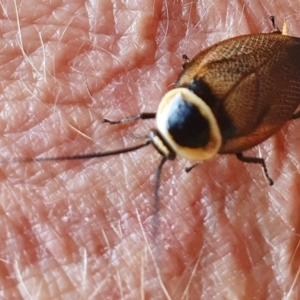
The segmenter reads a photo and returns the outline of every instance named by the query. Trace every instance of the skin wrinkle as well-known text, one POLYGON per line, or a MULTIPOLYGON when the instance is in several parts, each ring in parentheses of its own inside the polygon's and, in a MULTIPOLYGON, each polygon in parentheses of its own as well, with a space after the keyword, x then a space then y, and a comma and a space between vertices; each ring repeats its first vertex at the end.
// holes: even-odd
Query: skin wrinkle
MULTIPOLYGON (((153 193, 153 173, 158 162, 151 147, 129 155, 82 162, 23 164, 1 164, 1 208, 5 213, 0 216, 0 234, 4 237, 10 234, 11 243, 3 243, 0 248, 1 274, 0 285, 6 299, 26 297, 45 299, 91 299, 100 297, 169 299, 216 299, 224 297, 242 299, 283 299, 288 296, 296 299, 299 292, 299 206, 296 200, 299 193, 298 161, 297 142, 299 138, 296 121, 284 127, 278 135, 285 141, 283 146, 276 136, 248 153, 265 157, 270 174, 275 180, 275 187, 269 188, 259 167, 246 165, 229 156, 217 157, 201 164, 186 175, 183 168, 191 162, 167 162, 162 174, 160 224, 163 237, 156 252, 151 237, 151 217, 153 193), (35 260, 26 261, 27 255, 35 255, 35 260), (48 251, 47 241, 56 253, 48 251), (61 251, 54 244, 60 242, 61 251), (288 156, 294 157, 290 164, 288 156)), ((291 2, 289 8, 274 4, 262 11, 259 0, 249 5, 232 3, 229 7, 224 1, 191 3, 187 1, 143 1, 139 5, 144 14, 136 14, 134 27, 128 32, 129 24, 115 24, 127 35, 122 39, 105 39, 106 33, 99 34, 96 29, 97 16, 92 23, 87 20, 86 3, 77 0, 70 10, 69 2, 57 4, 57 28, 45 23, 52 19, 53 12, 51 7, 39 14, 37 9, 33 14, 36 19, 26 15, 29 7, 36 7, 36 2, 25 0, 18 9, 23 47, 30 45, 30 29, 35 44, 24 51, 28 57, 20 62, 20 46, 16 44, 17 31, 15 9, 10 8, 12 1, 2 1, 1 5, 11 23, 10 32, 2 35, 12 40, 2 40, 3 45, 14 41, 14 51, 3 57, 5 68, 0 71, 3 80, 0 101, 15 106, 15 113, 0 120, 8 130, 0 139, 3 156, 30 154, 73 154, 120 147, 128 136, 128 145, 137 142, 132 138, 132 132, 146 133, 148 126, 140 122, 132 128, 128 126, 104 126, 100 121, 110 113, 116 118, 139 113, 142 106, 145 111, 155 111, 160 98, 172 85, 180 71, 181 55, 186 53, 190 58, 206 46, 227 37, 244 33, 267 32, 272 30, 268 17, 270 11, 277 17, 277 24, 280 28, 284 17, 288 17, 290 34, 300 36, 296 13, 297 6, 291 2), (20 127, 17 123, 18 115, 28 115, 24 122, 22 135, 10 135, 20 127), (142 22, 146 11, 154 16, 155 24, 142 22), (10 73, 22 82, 12 82, 4 88, 10 73), (23 103, 39 101, 41 105, 33 105, 31 112, 23 103), (93 139, 88 139, 68 126, 68 123, 93 139), (39 19, 40 27, 34 27, 28 22, 39 19), (47 118, 52 113, 63 112, 54 118, 47 118), (78 32, 78 39, 74 39, 75 28, 81 28, 78 32), (39 73, 44 84, 35 79, 39 73), (154 26, 147 36, 147 26, 154 26), (14 73, 22 65, 22 73, 14 73), (37 60, 40 52, 42 64, 37 60)), ((96 14, 101 13, 101 4, 96 14)))

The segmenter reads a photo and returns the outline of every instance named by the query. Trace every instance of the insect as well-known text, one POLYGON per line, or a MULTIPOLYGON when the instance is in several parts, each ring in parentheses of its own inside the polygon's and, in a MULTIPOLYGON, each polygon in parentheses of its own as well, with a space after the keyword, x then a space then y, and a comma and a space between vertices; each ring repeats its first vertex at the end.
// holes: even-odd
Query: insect
POLYGON ((253 163, 261 165, 269 184, 273 185, 273 181, 269 175, 263 158, 244 156, 242 152, 259 144, 277 132, 288 120, 298 118, 300 112, 296 112, 300 99, 300 38, 288 36, 280 32, 276 26, 273 17, 271 18, 275 31, 271 33, 252 34, 235 37, 215 44, 198 54, 191 60, 185 59, 182 72, 179 77, 174 89, 170 90, 162 99, 156 113, 140 113, 139 115, 115 121, 105 119, 102 121, 112 124, 131 122, 141 119, 156 119, 157 128, 150 131, 149 135, 143 143, 131 147, 105 152, 71 156, 25 159, 20 161, 71 160, 110 156, 134 151, 152 144, 162 156, 156 173, 155 194, 156 204, 159 200, 158 192, 162 167, 166 161, 175 159, 176 155, 195 161, 205 160, 213 157, 217 154, 235 154, 239 160, 248 163, 253 163))

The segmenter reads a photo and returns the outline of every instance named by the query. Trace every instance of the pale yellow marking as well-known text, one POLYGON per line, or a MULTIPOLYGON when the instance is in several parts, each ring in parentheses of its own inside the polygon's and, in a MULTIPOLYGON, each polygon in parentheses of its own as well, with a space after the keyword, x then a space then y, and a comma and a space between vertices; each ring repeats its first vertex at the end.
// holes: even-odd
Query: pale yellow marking
POLYGON ((286 20, 285 19, 283 24, 282 31, 282 35, 288 35, 288 29, 286 20))

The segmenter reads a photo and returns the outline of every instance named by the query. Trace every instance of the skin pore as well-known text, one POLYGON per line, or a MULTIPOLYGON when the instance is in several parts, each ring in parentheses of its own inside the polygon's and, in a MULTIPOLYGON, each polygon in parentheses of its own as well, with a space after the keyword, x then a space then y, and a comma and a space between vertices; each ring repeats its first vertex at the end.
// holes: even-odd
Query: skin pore
POLYGON ((150 299, 296 299, 299 292, 299 202, 300 186, 299 121, 290 122, 275 136, 246 153, 265 158, 270 175, 276 184, 270 188, 259 166, 243 164, 233 156, 220 156, 202 163, 186 175, 183 169, 192 163, 181 159, 167 163, 163 169, 160 190, 159 239, 153 240, 153 200, 154 174, 160 158, 151 145, 134 153, 108 158, 63 162, 9 163, 12 157, 40 157, 78 154, 112 150, 140 143, 153 124, 149 121, 118 125, 102 124, 103 118, 116 119, 144 112, 154 112, 162 96, 173 87, 181 68, 183 53, 190 57, 215 42, 242 34, 273 31, 268 16, 275 15, 278 28, 287 18, 290 35, 300 36, 297 1, 290 1, 288 7, 258 1, 235 3, 228 1, 156 1, 144 0, 139 2, 79 1, 27 1, 17 2, 5 0, 1 2, 2 44, 0 141, 2 162, 0 171, 1 203, 0 233, 3 239, 0 247, 1 291, 5 299, 150 299))

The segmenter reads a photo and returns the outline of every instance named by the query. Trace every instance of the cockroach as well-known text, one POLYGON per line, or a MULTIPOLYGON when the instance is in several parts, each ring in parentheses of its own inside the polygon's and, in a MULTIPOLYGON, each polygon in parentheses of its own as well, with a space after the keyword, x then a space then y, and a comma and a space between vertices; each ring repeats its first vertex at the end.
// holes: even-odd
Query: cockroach
POLYGON ((280 32, 276 26, 273 17, 271 19, 275 30, 271 33, 248 34, 228 39, 215 44, 198 54, 192 60, 184 59, 183 70, 178 79, 175 88, 166 93, 160 103, 156 113, 141 113, 136 116, 115 121, 104 119, 104 123, 116 124, 135 121, 141 119, 156 119, 156 129, 152 129, 143 143, 132 147, 104 152, 71 156, 21 159, 21 161, 51 161, 84 159, 109 156, 135 151, 148 145, 152 144, 162 156, 156 172, 155 193, 156 212, 158 208, 158 192, 162 167, 166 161, 175 159, 176 155, 195 161, 210 159, 217 154, 235 154, 238 159, 247 163, 260 164, 270 185, 274 183, 269 175, 263 158, 243 156, 243 152, 261 143, 277 132, 289 120, 300 117, 300 112, 296 112, 300 99, 300 38, 289 36, 280 32))

